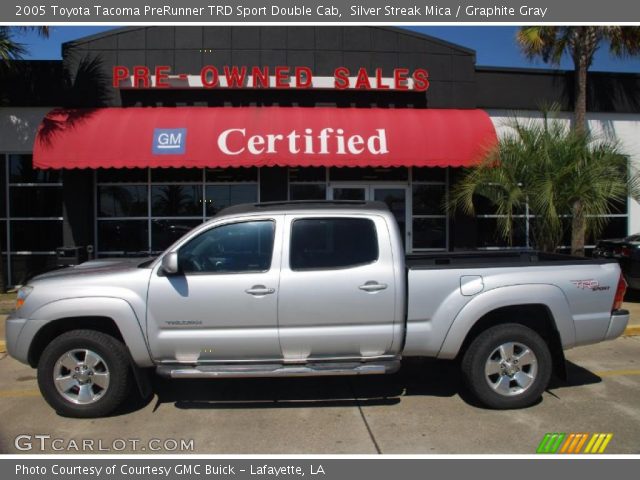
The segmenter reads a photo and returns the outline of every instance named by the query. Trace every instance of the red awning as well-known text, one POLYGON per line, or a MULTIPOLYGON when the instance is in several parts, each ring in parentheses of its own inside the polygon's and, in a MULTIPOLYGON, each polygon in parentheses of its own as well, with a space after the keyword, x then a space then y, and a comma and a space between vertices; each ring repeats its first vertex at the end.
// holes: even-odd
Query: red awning
POLYGON ((54 110, 47 115, 40 126, 34 146, 34 166, 38 168, 207 167, 292 166, 383 167, 410 166, 470 166, 478 163, 487 149, 497 142, 495 129, 488 115, 482 110, 267 107, 149 107, 145 108, 110 108, 83 110, 54 110))

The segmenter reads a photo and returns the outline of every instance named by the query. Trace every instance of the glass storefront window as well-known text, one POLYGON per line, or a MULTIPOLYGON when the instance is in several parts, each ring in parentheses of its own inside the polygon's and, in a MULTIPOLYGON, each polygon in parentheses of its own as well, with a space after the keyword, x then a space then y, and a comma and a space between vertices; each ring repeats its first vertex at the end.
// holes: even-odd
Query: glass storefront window
POLYGON ((55 267, 55 249, 63 245, 63 209, 62 172, 58 170, 35 170, 32 165, 32 154, 8 154, 0 156, 4 160, 0 169, 0 214, 2 226, 0 233, 4 264, 5 285, 18 285, 35 275, 55 267))
POLYGON ((438 185, 424 184, 426 185, 413 185, 413 209, 414 215, 442 215, 445 210, 446 188, 446 184, 438 185))
POLYGON ((318 182, 322 183, 326 182, 327 169, 324 167, 306 167, 302 168, 289 168, 289 181, 294 183, 301 182, 318 182))
POLYGON ((56 248, 63 245, 62 221, 56 220, 10 220, 9 224, 10 232, 11 251, 16 252, 22 251, 41 252, 54 252, 56 248))
POLYGON ((289 200, 296 201, 326 200, 327 196, 327 168, 323 167, 302 167, 300 168, 288 168, 288 172, 289 200))
POLYGON ((413 218, 413 249, 441 249, 446 248, 447 230, 447 218, 413 218))
POLYGON ((202 216, 202 185, 153 185, 151 192, 151 212, 152 216, 202 216))
POLYGON ((296 184, 290 185, 289 191, 290 193, 290 200, 322 200, 326 199, 326 188, 325 184, 316 184, 310 183, 308 184, 296 184))
POLYGON ((159 252, 165 249, 181 236, 225 207, 240 203, 258 202, 258 168, 218 169, 197 169, 169 168, 152 170, 144 169, 104 169, 97 172, 97 217, 96 237, 98 256, 159 252))
POLYGON ((107 185, 98 187, 98 217, 127 217, 146 216, 148 211, 147 190, 147 185, 107 185))
POLYGON ((148 220, 98 220, 98 235, 100 252, 105 253, 109 252, 116 253, 126 253, 149 252, 148 237, 148 220))
POLYGON ((257 186, 249 184, 247 185, 206 185, 206 215, 211 216, 215 215, 222 209, 232 205, 243 203, 252 203, 257 202, 257 186))
POLYGON ((10 215, 13 217, 30 217, 34 218, 41 217, 62 217, 63 211, 62 189, 58 187, 28 186, 11 186, 10 191, 10 215))
POLYGON ((201 220, 177 219, 153 219, 151 223, 152 225, 152 241, 151 250, 154 252, 162 252, 182 236, 201 223, 201 220))
POLYGON ((9 183, 57 183, 61 182, 61 172, 58 170, 37 170, 32 167, 32 155, 15 154, 9 156, 9 183))
POLYGON ((413 234, 412 241, 413 251, 428 250, 446 250, 448 246, 448 232, 449 224, 446 209, 446 203, 448 187, 448 174, 446 168, 413 168, 411 172, 412 178, 412 214, 413 218, 412 227, 413 234))

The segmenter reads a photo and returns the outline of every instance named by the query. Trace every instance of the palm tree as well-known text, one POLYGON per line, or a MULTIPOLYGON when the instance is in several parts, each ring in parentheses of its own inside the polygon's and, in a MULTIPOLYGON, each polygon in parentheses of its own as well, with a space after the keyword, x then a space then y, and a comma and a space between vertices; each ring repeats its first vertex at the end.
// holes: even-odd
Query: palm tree
POLYGON ((14 40, 14 33, 16 32, 34 30, 41 36, 48 39, 49 33, 49 27, 45 26, 33 27, 18 27, 0 26, 0 59, 4 60, 4 61, 20 59, 26 52, 25 46, 14 40))
POLYGON ((497 147, 489 153, 482 165, 466 171, 462 179, 452 190, 449 209, 459 208, 469 215, 474 213, 477 196, 485 197, 494 205, 498 216, 499 234, 511 243, 515 229, 514 222, 517 212, 528 206, 530 215, 535 216, 531 226, 531 235, 536 248, 546 251, 553 251, 560 245, 564 233, 563 218, 571 216, 571 250, 573 255, 584 255, 585 238, 588 232, 597 236, 606 224, 606 216, 612 212, 614 202, 625 202, 627 195, 638 196, 640 191, 638 175, 629 176, 628 160, 615 141, 570 129, 567 124, 546 115, 542 121, 523 122, 515 119, 509 125, 511 133, 502 137, 497 147))
MULTIPOLYGON (((640 54, 640 26, 531 26, 523 27, 518 31, 517 40, 525 54, 530 59, 541 57, 543 61, 558 65, 564 54, 569 55, 573 60, 575 72, 574 128, 579 134, 586 131, 587 87, 587 72, 591 65, 596 51, 604 44, 608 44, 610 53, 617 57, 640 54)), ((572 232, 572 252, 582 252, 584 248, 584 236, 580 233, 583 228, 578 228, 584 207, 581 200, 577 199, 572 206, 571 212, 574 216, 572 232)))
POLYGON ((525 55, 530 59, 541 57, 544 62, 558 65, 565 53, 573 59, 575 71, 575 88, 576 92, 574 108, 575 119, 575 128, 579 131, 584 131, 586 124, 587 81, 587 72, 591 65, 596 52, 604 43, 608 43, 610 53, 617 57, 640 54, 640 27, 636 26, 528 26, 520 28, 517 34, 517 41, 525 55))

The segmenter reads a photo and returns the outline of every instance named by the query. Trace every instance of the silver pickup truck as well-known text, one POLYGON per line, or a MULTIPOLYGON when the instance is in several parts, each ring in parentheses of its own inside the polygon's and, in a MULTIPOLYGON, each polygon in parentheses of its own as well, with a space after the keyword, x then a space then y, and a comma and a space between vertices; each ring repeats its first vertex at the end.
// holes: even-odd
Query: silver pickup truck
POLYGON ((540 253, 510 251, 425 254, 405 257, 398 225, 385 204, 372 202, 284 203, 232 206, 185 235, 156 259, 102 259, 37 276, 19 290, 16 311, 8 317, 6 327, 8 353, 13 357, 38 369, 38 382, 44 398, 60 414, 77 417, 106 416, 125 400, 129 386, 136 383, 142 394, 150 394, 149 370, 169 378, 203 378, 383 374, 398 371, 401 357, 417 356, 459 360, 466 386, 482 404, 496 409, 519 408, 534 403, 546 388, 553 372, 564 373, 563 349, 613 339, 624 331, 630 315, 621 306, 626 286, 616 262, 540 253))

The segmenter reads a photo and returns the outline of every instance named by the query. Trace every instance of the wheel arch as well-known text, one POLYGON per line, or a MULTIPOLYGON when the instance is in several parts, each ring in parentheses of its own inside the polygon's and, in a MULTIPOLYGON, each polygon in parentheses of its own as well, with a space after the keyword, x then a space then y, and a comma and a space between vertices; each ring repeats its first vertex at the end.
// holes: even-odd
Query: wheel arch
POLYGON ((547 344, 552 357, 554 373, 561 378, 566 378, 566 365, 561 339, 552 314, 547 305, 539 304, 525 304, 500 307, 484 315, 470 329, 460 347, 457 358, 461 358, 475 338, 488 329, 497 325, 516 324, 524 326, 538 333, 547 344))
POLYGON ((528 327, 540 334, 547 343, 552 354, 555 372, 565 377, 565 366, 563 349, 573 346, 575 342, 575 325, 565 295, 557 286, 544 284, 520 285, 494 289, 478 295, 459 312, 448 331, 437 358, 452 359, 459 357, 478 334, 495 325, 510 323, 520 324, 528 327))
POLYGON ((37 367, 40 358, 47 345, 55 338, 67 332, 74 330, 94 330, 112 336, 125 344, 123 336, 114 320, 109 317, 95 315, 97 316, 72 316, 60 318, 46 323, 35 335, 30 345, 28 356, 28 362, 31 367, 37 367))
POLYGON ((52 339, 61 334, 74 329, 93 329, 110 335, 124 343, 130 354, 133 364, 139 367, 152 367, 153 363, 143 331, 142 326, 129 303, 122 299, 103 297, 84 297, 60 300, 48 304, 35 311, 26 325, 21 336, 26 341, 31 337, 28 349, 28 364, 35 366, 43 350, 52 339))

